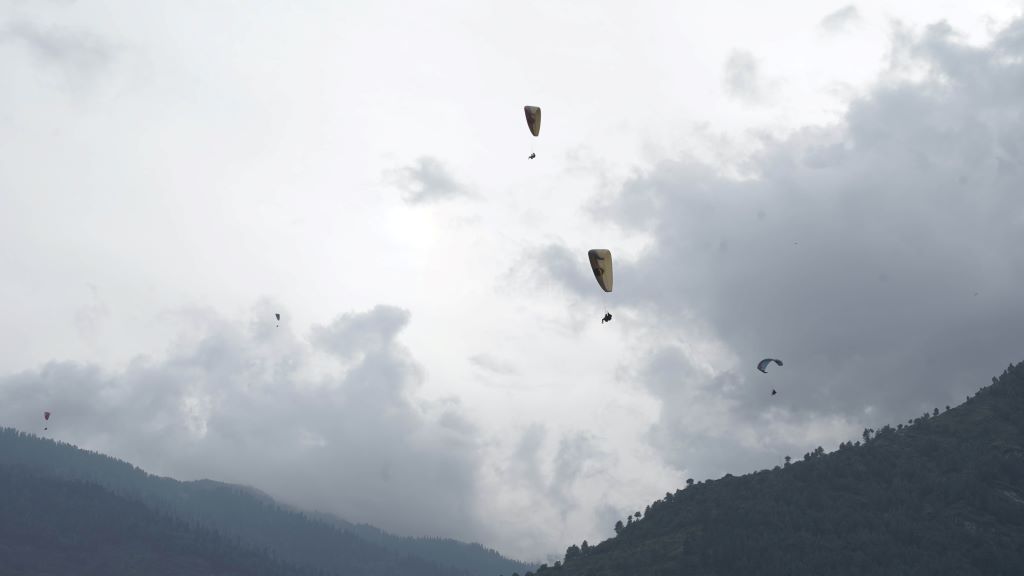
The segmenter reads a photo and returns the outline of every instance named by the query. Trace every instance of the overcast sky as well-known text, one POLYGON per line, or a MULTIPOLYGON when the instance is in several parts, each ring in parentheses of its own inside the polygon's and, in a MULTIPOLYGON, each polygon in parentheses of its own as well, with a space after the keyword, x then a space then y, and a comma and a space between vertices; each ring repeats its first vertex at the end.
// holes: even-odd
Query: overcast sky
POLYGON ((543 559, 573 543, 609 537, 614 521, 693 479, 745 473, 858 437, 863 428, 898 422, 963 399, 1024 353, 1024 25, 1020 1, 722 2, 439 2, 0 0, 0 298, 5 303, 0 341, 0 424, 41 433, 40 413, 52 410, 51 437, 128 460, 156 474, 247 483, 288 502, 397 532, 476 540, 520 559, 543 559), (589 248, 609 248, 615 262, 615 292, 600 292, 586 261, 589 248), (530 136, 521 107, 543 107, 541 137, 530 136), (762 375, 753 366, 764 356, 785 361, 762 375))

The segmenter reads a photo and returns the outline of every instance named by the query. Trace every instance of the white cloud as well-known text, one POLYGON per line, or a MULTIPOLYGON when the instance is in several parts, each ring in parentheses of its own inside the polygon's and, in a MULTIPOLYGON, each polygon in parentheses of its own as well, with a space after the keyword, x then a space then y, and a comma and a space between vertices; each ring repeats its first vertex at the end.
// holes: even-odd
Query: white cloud
POLYGON ((850 4, 828 14, 821 20, 820 25, 824 30, 833 33, 842 32, 862 22, 860 13, 855 5, 850 4))

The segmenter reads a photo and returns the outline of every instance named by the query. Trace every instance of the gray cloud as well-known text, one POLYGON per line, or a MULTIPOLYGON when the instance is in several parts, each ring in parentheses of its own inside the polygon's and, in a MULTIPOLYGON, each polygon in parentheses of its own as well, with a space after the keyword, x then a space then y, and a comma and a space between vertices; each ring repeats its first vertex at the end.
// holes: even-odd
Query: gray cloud
POLYGON ((398 333, 403 329, 410 319, 409 311, 389 306, 377 306, 368 313, 344 314, 328 325, 314 327, 312 333, 312 341, 325 351, 345 359, 357 354, 366 354, 379 352, 387 348, 398 333))
POLYGON ((481 370, 501 376, 513 376, 518 374, 516 367, 512 364, 487 354, 477 354, 469 358, 470 363, 481 370))
POLYGON ((97 336, 102 324, 109 316, 109 309, 104 299, 100 296, 98 288, 94 285, 90 283, 88 287, 90 291, 90 303, 78 309, 75 314, 74 321, 80 336, 84 339, 91 343, 95 343, 97 336))
MULTIPOLYGON (((665 162, 627 182, 619 195, 597 212, 623 228, 653 235, 654 242, 636 261, 616 260, 616 277, 631 278, 631 290, 616 295, 621 303, 650 316, 661 339, 637 365, 635 375, 663 404, 662 417, 650 436, 674 465, 709 474, 771 464, 766 454, 838 441, 854 427, 901 421, 936 406, 958 402, 1011 361, 1020 360, 1024 329, 1024 307, 1018 289, 1024 282, 1024 169, 1024 48, 1019 20, 984 48, 963 44, 946 24, 934 25, 908 42, 900 55, 928 68, 923 80, 908 80, 889 73, 834 126, 806 128, 785 139, 763 137, 761 150, 743 166, 751 178, 737 181, 688 158, 665 162), (765 356, 781 357, 787 364, 762 375, 753 366, 765 356), (715 354, 700 351, 708 341, 723 348, 715 354)), ((563 258, 549 258, 552 278, 566 278, 563 258)), ((587 298, 575 279, 563 284, 587 298)))
POLYGON ((570 432, 557 437, 557 448, 551 460, 545 458, 544 447, 549 435, 548 429, 542 424, 533 424, 524 431, 510 460, 511 465, 507 474, 510 480, 525 485, 533 493, 544 494, 547 511, 554 511, 562 521, 580 504, 576 496, 577 483, 606 470, 611 456, 599 447, 594 437, 586 432, 570 432))
POLYGON ((411 204, 429 203, 471 195, 465 184, 458 182, 445 165, 435 158, 427 156, 421 156, 411 165, 391 171, 389 175, 394 184, 402 190, 403 200, 411 204))
POLYGON ((58 438, 124 458, 153 472, 189 478, 208 477, 254 485, 295 505, 337 513, 351 520, 369 522, 401 533, 442 535, 476 540, 487 536, 489 530, 476 518, 475 499, 479 461, 478 430, 464 415, 458 401, 422 402, 413 397, 422 380, 421 370, 395 338, 409 320, 408 311, 382 305, 364 313, 349 313, 313 330, 313 348, 291 334, 284 323, 277 329, 265 303, 254 310, 253 317, 264 319, 244 326, 207 312, 190 312, 200 337, 181 341, 161 360, 138 358, 123 370, 107 371, 86 363, 50 362, 43 367, 0 378, 0 420, 26 430, 36 430, 42 409, 54 412, 49 432, 58 438), (355 362, 317 374, 313 368, 319 350, 355 362))
POLYGON ((25 47, 35 61, 42 65, 58 69, 70 83, 78 85, 88 81, 108 68, 115 54, 115 48, 104 39, 85 31, 53 27, 43 28, 29 21, 19 20, 10 23, 0 29, 0 46, 5 44, 18 45, 25 47))
POLYGON ((559 447, 554 460, 554 472, 549 489, 551 500, 558 506, 563 518, 578 504, 575 487, 577 482, 605 471, 610 455, 599 447, 593 436, 583 431, 563 436, 559 442, 559 447))
POLYGON ((850 4, 827 15, 820 21, 820 27, 828 32, 835 33, 844 31, 857 24, 862 20, 859 12, 855 5, 850 4))
POLYGON ((564 286, 574 293, 586 296, 592 296, 590 288, 594 282, 593 277, 586 254, 575 254, 562 245, 553 244, 535 250, 527 258, 541 263, 541 268, 517 265, 516 268, 531 271, 524 272, 523 276, 529 275, 536 276, 538 280, 547 280, 557 286, 564 286), (542 274, 535 274, 533 270, 539 270, 542 274))
POLYGON ((760 71, 758 61, 751 52, 743 50, 734 50, 730 55, 724 67, 724 80, 725 86, 730 94, 740 100, 752 103, 761 100, 766 94, 766 87, 760 71))

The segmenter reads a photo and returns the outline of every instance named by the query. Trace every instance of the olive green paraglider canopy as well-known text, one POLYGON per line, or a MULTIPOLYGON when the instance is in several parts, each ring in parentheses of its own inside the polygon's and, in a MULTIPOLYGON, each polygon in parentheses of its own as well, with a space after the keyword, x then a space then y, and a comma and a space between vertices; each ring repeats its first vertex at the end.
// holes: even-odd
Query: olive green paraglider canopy
POLYGON ((541 124, 541 108, 534 106, 525 106, 524 109, 529 128, 534 137, 538 138, 541 124))
POLYGON ((612 292, 613 286, 613 275, 611 254, 609 250, 605 249, 591 249, 588 253, 591 266, 598 283, 605 292, 612 292))

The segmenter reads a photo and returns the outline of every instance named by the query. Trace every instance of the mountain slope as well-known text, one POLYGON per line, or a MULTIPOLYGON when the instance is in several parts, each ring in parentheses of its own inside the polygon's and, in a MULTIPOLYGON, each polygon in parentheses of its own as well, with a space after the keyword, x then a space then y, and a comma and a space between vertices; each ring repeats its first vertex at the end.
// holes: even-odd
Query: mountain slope
POLYGON ((910 424, 864 432, 865 443, 844 443, 838 451, 827 455, 820 448, 785 468, 700 483, 653 503, 642 518, 618 529, 617 536, 585 551, 572 545, 562 566, 538 568, 537 573, 553 576, 656 575, 875 575, 1024 575, 1024 363, 1011 367, 966 403, 942 414, 924 415, 910 424))
POLYGON ((141 504, 115 495, 94 484, 39 476, 18 468, 0 465, 0 576, 22 576, 28 574, 46 574, 55 576, 124 575, 145 574, 155 576, 200 576, 217 575, 290 576, 311 575, 309 571, 286 566, 259 552, 243 549, 210 531, 188 525, 157 513, 141 504))
POLYGON ((9 429, 0 431, 0 465, 17 467, 45 477, 78 480, 98 484, 120 496, 139 501, 152 509, 224 534, 255 550, 267 550, 283 561, 345 576, 351 574, 390 576, 487 576, 528 570, 530 566, 504 558, 478 545, 459 544, 465 548, 452 550, 443 540, 399 538, 368 527, 358 529, 342 520, 322 515, 307 514, 282 506, 255 489, 206 480, 186 482, 151 475, 122 461, 9 429))
POLYGON ((312 515, 344 530, 349 531, 363 539, 399 553, 410 554, 441 565, 458 567, 471 574, 488 575, 509 574, 513 572, 523 572, 536 568, 536 565, 511 560, 502 556, 495 550, 486 548, 478 544, 471 544, 447 538, 404 537, 394 535, 367 524, 352 524, 331 515, 318 515, 312 515))

